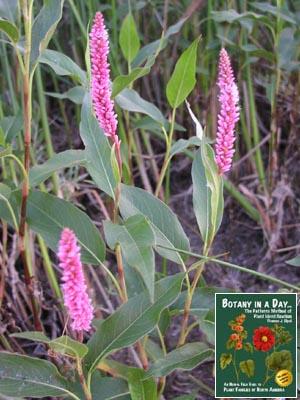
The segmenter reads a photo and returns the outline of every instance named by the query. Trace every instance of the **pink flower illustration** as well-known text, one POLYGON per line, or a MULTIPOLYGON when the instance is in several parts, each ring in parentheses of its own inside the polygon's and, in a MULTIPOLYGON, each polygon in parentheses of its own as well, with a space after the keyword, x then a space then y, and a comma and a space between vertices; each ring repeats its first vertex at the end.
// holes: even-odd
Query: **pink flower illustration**
POLYGON ((96 116, 101 127, 107 136, 111 137, 116 146, 117 151, 119 151, 120 141, 116 133, 117 125, 117 118, 114 109, 114 103, 111 99, 110 78, 110 73, 109 64, 107 58, 109 51, 109 46, 108 33, 105 26, 103 16, 99 10, 95 15, 94 22, 91 30, 90 37, 91 72, 91 93, 96 116))
POLYGON ((239 119, 239 108, 238 104, 239 100, 239 95, 237 85, 235 84, 231 65, 230 59, 226 50, 222 47, 219 60, 219 71, 218 84, 220 91, 219 99, 220 105, 220 111, 218 117, 218 127, 215 152, 216 152, 216 161, 219 171, 219 176, 230 169, 234 152, 233 145, 234 147, 235 138, 234 133, 235 125, 239 119))
POLYGON ((62 280, 64 283, 62 284, 64 304, 68 310, 70 318, 72 319, 71 327, 75 330, 80 331, 84 330, 89 332, 92 319, 93 319, 93 308, 90 300, 87 294, 87 288, 84 281, 84 276, 80 256, 80 247, 77 243, 76 235, 68 228, 64 228, 61 234, 61 238, 59 242, 59 249, 57 255, 60 261, 59 265, 63 270, 62 280))

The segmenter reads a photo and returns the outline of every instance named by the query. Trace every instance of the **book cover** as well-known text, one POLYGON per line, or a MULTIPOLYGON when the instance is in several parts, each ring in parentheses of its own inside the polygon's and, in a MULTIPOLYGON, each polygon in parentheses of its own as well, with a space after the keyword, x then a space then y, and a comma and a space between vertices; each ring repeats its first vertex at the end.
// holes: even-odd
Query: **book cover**
POLYGON ((297 295, 290 293, 247 294, 217 293, 215 298, 216 302, 215 332, 216 336, 216 351, 215 355, 216 367, 215 393, 217 398, 269 398, 297 398, 297 315, 296 311, 297 303, 297 295))

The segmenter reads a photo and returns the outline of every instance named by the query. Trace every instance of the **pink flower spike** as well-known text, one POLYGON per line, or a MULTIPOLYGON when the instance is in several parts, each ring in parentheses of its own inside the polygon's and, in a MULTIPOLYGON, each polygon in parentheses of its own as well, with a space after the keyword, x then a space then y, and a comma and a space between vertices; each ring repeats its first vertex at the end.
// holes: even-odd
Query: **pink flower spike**
POLYGON ((239 119, 239 108, 238 104, 239 100, 239 95, 237 86, 234 80, 230 59, 226 50, 222 47, 219 60, 219 69, 218 84, 220 91, 219 97, 220 107, 220 111, 218 117, 218 127, 215 151, 216 155, 216 162, 218 166, 220 176, 229 170, 231 166, 234 153, 235 152, 234 147, 235 138, 234 133, 235 126, 239 119))
POLYGON ((94 22, 91 30, 90 37, 91 74, 91 92, 95 113, 100 126, 108 137, 111 137, 116 146, 117 152, 120 146, 120 141, 116 133, 117 125, 117 118, 114 109, 114 103, 111 99, 110 78, 110 73, 109 64, 107 58, 109 51, 109 46, 108 33, 105 26, 103 16, 99 10, 95 15, 94 22))
POLYGON ((80 256, 80 247, 77 243, 76 237, 73 231, 68 228, 64 228, 61 234, 61 238, 59 242, 58 257, 60 261, 59 265, 63 270, 62 280, 64 283, 62 284, 64 304, 67 309, 72 320, 71 326, 73 330, 82 331, 82 330, 89 331, 93 317, 93 308, 90 300, 87 294, 87 288, 84 281, 84 276, 80 256))

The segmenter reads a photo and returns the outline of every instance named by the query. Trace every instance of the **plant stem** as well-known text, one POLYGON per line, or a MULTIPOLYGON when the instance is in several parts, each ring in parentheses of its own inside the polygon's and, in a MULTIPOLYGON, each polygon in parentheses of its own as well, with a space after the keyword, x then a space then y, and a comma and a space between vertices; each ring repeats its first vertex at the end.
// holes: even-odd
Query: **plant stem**
POLYGON ((79 359, 77 359, 77 370, 80 382, 85 395, 85 399, 88 400, 92 400, 91 392, 87 386, 82 369, 81 362, 81 360, 79 359))
POLYGON ((233 364, 236 376, 237 382, 239 381, 239 375, 236 364, 236 348, 234 351, 233 362, 233 364))
POLYGON ((23 10, 25 33, 25 46, 24 59, 23 86, 24 118, 24 166, 26 173, 22 189, 22 198, 19 231, 19 248, 24 268, 25 282, 26 286, 31 302, 35 328, 38 332, 43 330, 39 316, 38 307, 34 294, 34 290, 32 282, 32 278, 28 263, 25 239, 26 231, 26 217, 27 201, 29 190, 28 174, 30 165, 31 126, 32 106, 32 78, 33 74, 30 71, 31 36, 32 31, 32 13, 33 1, 29 1, 29 5, 26 0, 23 0, 23 10))
POLYGON ((187 335, 188 319, 192 300, 194 292, 198 282, 203 270, 205 262, 205 260, 201 260, 198 267, 191 286, 188 288, 183 317, 183 321, 180 335, 177 347, 184 345, 187 335))
POLYGON ((172 114, 171 119, 171 123, 170 127, 169 136, 168 136, 163 127, 163 131, 166 139, 166 150, 164 159, 163 163, 158 182, 156 188, 155 192, 155 196, 158 196, 161 187, 167 170, 168 165, 170 161, 170 151, 172 144, 174 130, 175 122, 175 114, 176 108, 174 108, 172 114))
MULTIPOLYGON (((49 127, 46 106, 46 102, 43 85, 42 79, 41 70, 39 66, 37 66, 35 74, 37 90, 38 99, 40 110, 41 115, 42 129, 46 146, 47 157, 50 158, 53 156, 54 152, 51 137, 51 133, 49 127)), ((53 191, 57 196, 59 189, 59 183, 57 174, 56 172, 52 174, 53 191)))
POLYGON ((7 224, 3 219, 2 221, 2 243, 1 270, 0 290, 0 310, 2 307, 2 302, 4 297, 5 291, 5 268, 6 264, 7 246, 7 224))
POLYGON ((197 254, 192 252, 181 250, 177 248, 173 248, 166 246, 160 245, 157 247, 159 247, 176 252, 189 255, 196 258, 202 259, 206 261, 214 262, 220 265, 241 271, 241 272, 245 272, 252 275, 257 276, 262 279, 264 279, 280 285, 284 286, 297 292, 300 292, 300 287, 293 285, 274 277, 252 270, 248 268, 244 267, 231 263, 220 260, 214 257, 209 257, 202 255, 197 254))

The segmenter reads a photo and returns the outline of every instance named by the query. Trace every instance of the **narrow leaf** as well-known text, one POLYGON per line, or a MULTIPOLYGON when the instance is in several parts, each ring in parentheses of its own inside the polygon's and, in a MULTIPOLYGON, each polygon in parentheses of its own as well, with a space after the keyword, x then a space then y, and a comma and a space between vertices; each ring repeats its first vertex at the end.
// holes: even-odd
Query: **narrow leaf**
POLYGON ((7 222, 17 230, 18 228, 18 216, 20 215, 21 203, 22 199, 21 195, 21 191, 16 189, 15 187, 7 186, 12 184, 9 181, 7 185, 1 182, 0 183, 0 217, 7 222))
POLYGON ((157 398, 157 389, 155 381, 152 377, 147 379, 145 377, 146 371, 136 368, 130 368, 128 376, 128 381, 131 397, 132 400, 153 400, 157 398))
POLYGON ((197 47, 198 49, 199 37, 189 46, 189 48, 183 52, 176 64, 175 69, 167 85, 166 92, 169 103, 172 108, 177 108, 187 97, 193 89, 195 85, 196 81, 195 77, 196 67, 197 47))
POLYGON ((127 75, 121 75, 117 76, 113 82, 112 89, 112 98, 114 98, 119 95, 119 94, 136 80, 146 75, 150 72, 151 68, 149 67, 145 67, 143 68, 138 68, 134 69, 127 75))
POLYGON ((57 154, 55 154, 48 160, 43 164, 32 167, 29 173, 29 178, 30 186, 36 186, 43 182, 48 178, 56 171, 62 169, 84 164, 86 162, 85 153, 83 150, 67 150, 57 154))
POLYGON ((0 19, 0 30, 8 36, 12 42, 16 43, 19 39, 19 32, 16 26, 10 22, 6 21, 7 20, 0 19))
POLYGON ((175 262, 180 263, 180 255, 174 251, 163 249, 157 246, 163 246, 176 248, 188 251, 189 249, 189 241, 180 224, 176 216, 170 208, 157 198, 143 190, 138 188, 128 186, 123 184, 121 185, 120 208, 122 216, 126 219, 137 214, 142 214, 148 218, 156 239, 156 251, 163 256, 175 262))
POLYGON ((86 158, 88 161, 86 168, 97 186, 107 194, 114 199, 115 198, 116 182, 111 163, 111 148, 106 137, 97 120, 92 112, 91 102, 90 98, 86 96, 82 105, 80 129, 80 134, 85 146, 85 150, 86 158))
POLYGON ((156 59, 156 58, 160 51, 163 43, 163 39, 157 41, 157 47, 153 53, 151 52, 143 65, 138 68, 133 68, 128 75, 123 75, 117 76, 112 85, 112 98, 116 97, 121 91, 130 85, 136 80, 141 77, 147 75, 150 71, 156 59))
POLYGON ((8 0, 10 1, 4 0, 0 0, 0 15, 2 18, 7 20, 13 23, 17 21, 18 13, 18 0, 8 0))
POLYGON ((168 43, 168 39, 173 35, 178 33, 183 25, 186 21, 189 18, 182 18, 175 24, 169 27, 166 32, 162 39, 150 43, 144 46, 139 52, 132 64, 132 68, 135 68, 141 65, 150 57, 155 54, 157 54, 157 50, 159 47, 159 51, 163 50, 167 45, 168 43))
POLYGON ((30 340, 38 342, 46 343, 50 342, 50 340, 44 333, 37 331, 34 331, 30 332, 20 332, 11 334, 10 336, 18 338, 30 340))
POLYGON ((28 199, 26 219, 28 224, 31 229, 42 236, 46 243, 52 250, 56 252, 62 229, 68 227, 73 230, 82 249, 81 256, 82 263, 100 264, 104 260, 105 254, 105 246, 102 240, 99 232, 91 220, 87 215, 70 203, 55 196, 37 191, 32 190, 29 195, 28 199))
POLYGON ((96 374, 95 374, 91 382, 91 393, 93 399, 100 399, 98 394, 101 394, 101 400, 131 400, 131 398, 127 382, 124 379, 107 377, 101 378, 96 374))
POLYGON ((204 361, 211 358, 213 355, 213 350, 209 348, 206 344, 201 342, 197 343, 189 343, 168 353, 164 358, 159 360, 153 364, 144 377, 157 376, 165 376, 169 374, 176 369, 188 370, 192 369, 204 361))
POLYGON ((62 336, 58 338, 50 341, 49 344, 50 348, 54 350, 63 355, 67 355, 74 358, 78 359, 82 359, 87 353, 88 349, 86 345, 74 340, 67 336, 62 336))
POLYGON ((54 98, 65 99, 66 99, 70 100, 76 104, 82 104, 86 93, 86 89, 82 86, 76 86, 72 88, 63 93, 45 92, 45 94, 54 98))
POLYGON ((294 258, 287 261, 285 262, 289 265, 297 267, 300 267, 300 255, 299 255, 294 258))
POLYGON ((82 83, 83 85, 87 85, 87 76, 86 72, 81 69, 73 60, 64 54, 54 50, 45 49, 42 55, 39 60, 39 62, 49 65, 54 71, 57 75, 64 76, 70 76, 78 82, 82 83))
POLYGON ((110 248, 115 249, 116 244, 120 244, 123 256, 129 265, 137 269, 141 276, 149 292, 151 299, 153 299, 154 291, 154 275, 155 269, 154 260, 154 256, 152 248, 155 242, 154 234, 146 218, 140 214, 127 219, 124 225, 118 225, 108 221, 104 221, 103 223, 106 240, 110 248))
POLYGON ((139 50, 140 46, 140 42, 135 23, 134 18, 130 12, 125 18, 121 26, 119 40, 121 49, 123 54, 125 58, 128 62, 130 64, 137 54, 139 50))
POLYGON ((187 139, 180 139, 174 143, 171 147, 170 153, 170 157, 182 152, 191 146, 200 146, 201 144, 201 142, 199 138, 195 136, 194 136, 187 139))
POLYGON ((56 367, 48 361, 15 354, 2 352, 0 355, 0 394, 4 396, 20 397, 41 398, 49 396, 60 396, 68 394, 67 386, 67 382, 59 373, 56 367))
POLYGON ((120 94, 116 96, 116 101, 121 108, 125 110, 133 112, 137 112, 145 114, 149 116, 154 120, 161 124, 159 125, 164 125, 166 121, 161 112, 158 108, 151 103, 141 98, 137 92, 131 89, 124 89, 120 94))
POLYGON ((192 166, 193 194, 193 201, 194 211, 202 238, 206 247, 208 248, 212 242, 222 220, 223 208, 223 182, 221 178, 218 174, 216 163, 215 163, 213 151, 209 145, 204 142, 200 150, 197 151, 192 166))
POLYGON ((8 116, 1 119, 0 124, 4 134, 5 140, 7 143, 11 143, 13 139, 20 131, 23 127, 24 119, 23 120, 23 115, 24 114, 20 113, 19 114, 12 116, 8 116))
POLYGON ((44 0, 43 6, 33 23, 32 30, 32 42, 31 47, 30 60, 31 68, 37 61, 47 46, 56 28, 56 27, 62 16, 62 9, 64 0, 44 0))
POLYGON ((36 331, 34 332, 25 332, 15 333, 10 336, 20 338, 38 342, 47 343, 50 348, 56 351, 61 354, 70 356, 74 358, 78 358, 78 359, 82 358, 87 354, 88 350, 87 346, 79 342, 74 340, 67 336, 62 336, 57 338, 51 341, 46 335, 41 332, 36 331))
POLYGON ((151 302, 147 291, 130 299, 124 304, 113 314, 102 323, 95 334, 88 342, 89 351, 84 362, 92 374, 94 372, 100 360, 114 350, 131 345, 151 331, 158 322, 161 311, 175 301, 180 291, 183 277, 183 274, 178 274, 165 278, 156 283, 155 290, 154 302, 151 302))

